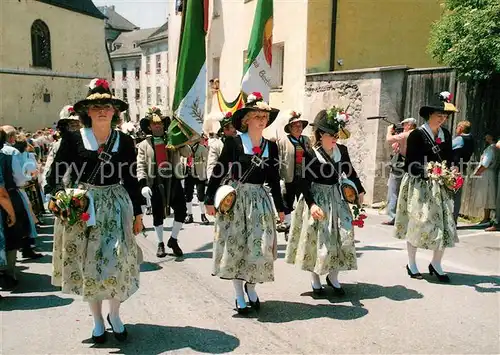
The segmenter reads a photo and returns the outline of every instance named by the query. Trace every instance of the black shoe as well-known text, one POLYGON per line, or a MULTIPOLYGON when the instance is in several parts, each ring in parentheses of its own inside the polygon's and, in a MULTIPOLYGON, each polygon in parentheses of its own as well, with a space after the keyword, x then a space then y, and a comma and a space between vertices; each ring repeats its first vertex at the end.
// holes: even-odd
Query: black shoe
POLYGON ((45 255, 38 253, 37 253, 31 248, 24 248, 22 252, 22 257, 25 259, 38 259, 43 257, 45 255))
POLYGON ((188 214, 185 219, 184 222, 184 224, 190 224, 194 222, 193 217, 193 215, 192 214, 188 214))
POLYGON ((327 285, 333 288, 334 292, 335 295, 340 296, 344 296, 345 294, 345 292, 343 288, 342 287, 338 288, 333 285, 329 279, 328 274, 326 278, 327 285))
POLYGON ((283 223, 279 223, 281 224, 278 224, 277 228, 277 232, 281 233, 285 233, 289 232, 290 226, 287 225, 283 223))
POLYGON ((209 223, 210 223, 205 214, 201 214, 201 224, 205 225, 209 225, 209 223))
POLYGON ((250 310, 250 307, 247 306, 243 308, 239 308, 237 300, 235 300, 235 303, 236 309, 239 315, 240 314, 248 314, 250 310))
POLYGON ((163 242, 159 243, 158 242, 158 246, 156 256, 159 258, 164 258, 167 254, 165 250, 165 246, 163 242))
POLYGON ((423 279, 423 277, 421 273, 412 273, 412 272, 409 267, 410 266, 406 265, 406 269, 409 276, 414 279, 423 279))
POLYGON ((173 251, 174 255, 178 257, 182 257, 183 256, 183 252, 179 246, 177 240, 171 237, 170 238, 167 243, 167 247, 171 248, 173 251))
POLYGON ((435 269, 431 263, 428 267, 430 275, 434 275, 435 274, 439 281, 447 283, 450 282, 450 279, 448 275, 446 274, 439 274, 435 269))
POLYGON ((106 342, 107 338, 107 333, 105 330, 102 335, 96 336, 92 334, 92 341, 96 344, 102 344, 106 342))
POLYGON ((326 292, 325 291, 324 287, 316 288, 314 288, 311 284, 312 290, 314 295, 322 295, 326 292))
MULTIPOLYGON (((256 310, 257 312, 260 308, 260 301, 258 297, 257 300, 255 302, 250 300, 250 297, 249 300, 249 301, 251 308, 256 310)), ((245 283, 244 288, 245 291, 248 297, 249 297, 248 295, 247 283, 245 283)))
POLYGON ((115 332, 112 324, 110 320, 109 314, 108 313, 107 320, 111 327, 113 332, 116 339, 121 342, 125 341, 128 335, 126 328, 124 326, 124 331, 120 333, 115 332))

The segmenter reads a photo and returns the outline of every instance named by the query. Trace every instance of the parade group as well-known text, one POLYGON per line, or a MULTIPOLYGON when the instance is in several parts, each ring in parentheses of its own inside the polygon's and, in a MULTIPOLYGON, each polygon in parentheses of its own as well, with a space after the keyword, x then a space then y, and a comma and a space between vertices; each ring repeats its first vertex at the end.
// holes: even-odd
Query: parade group
MULTIPOLYGON (((158 243, 157 258, 165 257, 170 249, 176 257, 183 257, 179 236, 183 223, 193 223, 192 201, 195 187, 201 213, 199 223, 209 225, 207 215, 215 217, 212 275, 233 282, 235 309, 240 315, 259 311, 261 305, 256 289, 256 284, 274 281, 274 263, 277 259, 277 232, 284 232, 287 240, 285 261, 311 274, 311 289, 316 295, 326 292, 320 276, 326 276, 326 283, 339 298, 346 294, 339 281, 339 271, 356 270, 355 228, 363 226, 366 215, 362 208, 365 189, 352 164, 347 147, 337 141, 350 138, 349 123, 353 118, 341 107, 328 107, 318 112, 316 117, 305 118, 293 110, 286 112, 285 135, 275 141, 263 138, 263 131, 277 118, 279 111, 269 106, 258 92, 247 95, 245 106, 230 114, 210 119, 209 128, 194 141, 176 117, 165 117, 159 109, 152 107, 140 124, 142 136, 128 134, 117 128, 121 112, 127 110, 129 104, 112 96, 107 80, 95 79, 90 83, 87 97, 71 106, 63 107, 56 133, 35 153, 18 146, 19 136, 14 128, 5 127, 0 132, 0 202, 3 218, 0 240, 0 275, 3 289, 13 288, 17 283, 15 268, 17 250, 29 258, 41 257, 32 249, 36 242, 37 214, 44 209, 41 196, 47 196, 49 210, 56 216, 54 225, 52 285, 61 287, 64 293, 79 295, 89 304, 94 320, 92 338, 95 343, 104 343, 107 337, 105 317, 117 339, 123 342, 127 337, 127 331, 120 317, 120 305, 138 290, 142 252, 135 239, 144 227, 142 215, 151 213, 158 243), (164 243, 164 221, 172 212, 174 221, 168 240, 164 243), (42 178, 34 175, 37 161, 45 160, 42 178), (27 188, 27 181, 41 181, 37 189, 27 188), (104 317, 102 307, 105 300, 109 301, 109 313, 104 317), (302 133, 309 124, 313 134, 310 138, 302 133), (29 189, 35 197, 26 195, 29 189)), ((417 248, 434 250, 428 270, 444 283, 450 279, 440 266, 444 251, 458 241, 453 210, 454 191, 460 188, 459 168, 453 165, 461 159, 452 148, 451 133, 442 125, 457 109, 451 102, 451 96, 441 92, 419 110, 426 123, 408 135, 402 162, 402 178, 394 221, 396 238, 407 240, 408 256, 407 273, 413 279, 423 278, 416 263, 417 248)))

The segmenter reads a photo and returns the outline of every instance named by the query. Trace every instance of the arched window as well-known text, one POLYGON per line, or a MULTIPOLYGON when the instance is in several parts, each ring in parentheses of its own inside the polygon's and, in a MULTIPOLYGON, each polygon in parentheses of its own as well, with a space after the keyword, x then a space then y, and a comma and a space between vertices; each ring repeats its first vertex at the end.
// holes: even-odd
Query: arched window
POLYGON ((34 67, 43 67, 51 69, 52 68, 51 61, 51 53, 50 32, 48 27, 43 21, 39 20, 35 20, 31 28, 32 57, 34 67))

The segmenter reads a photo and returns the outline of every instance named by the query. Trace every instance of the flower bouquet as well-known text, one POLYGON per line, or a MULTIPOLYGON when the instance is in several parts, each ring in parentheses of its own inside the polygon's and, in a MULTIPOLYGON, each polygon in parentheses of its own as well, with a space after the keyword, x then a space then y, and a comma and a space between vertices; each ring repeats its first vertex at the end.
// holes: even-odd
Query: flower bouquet
POLYGON ((90 215, 86 212, 89 206, 89 201, 85 190, 77 189, 68 189, 60 191, 49 201, 48 208, 56 216, 67 223, 71 226, 79 222, 86 222, 90 219, 90 215))
POLYGON ((367 216, 363 207, 362 206, 360 207, 356 205, 354 205, 352 209, 354 218, 352 222, 353 227, 354 226, 358 226, 359 228, 363 228, 364 226, 364 221, 367 217, 367 216))
POLYGON ((440 162, 429 162, 427 165, 427 174, 430 179, 445 187, 449 190, 455 193, 461 188, 464 182, 464 178, 458 170, 447 168, 446 161, 440 162))

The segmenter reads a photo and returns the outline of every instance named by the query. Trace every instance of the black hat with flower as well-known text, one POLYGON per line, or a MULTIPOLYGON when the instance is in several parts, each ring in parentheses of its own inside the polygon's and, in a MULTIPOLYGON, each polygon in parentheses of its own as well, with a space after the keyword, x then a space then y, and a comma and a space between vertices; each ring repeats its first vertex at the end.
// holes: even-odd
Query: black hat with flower
POLYGON ((297 122, 301 122, 302 124, 303 129, 309 124, 308 120, 301 118, 301 113, 291 110, 288 114, 288 123, 284 126, 284 130, 286 133, 290 133, 290 127, 293 123, 297 122))
POLYGON ((421 107, 419 111, 419 115, 423 118, 428 120, 430 116, 433 112, 443 112, 447 114, 452 114, 458 112, 458 109, 451 102, 453 98, 453 94, 447 91, 445 91, 438 94, 433 95, 433 96, 428 104, 421 107))
POLYGON ((233 113, 230 111, 226 113, 220 122, 221 129, 222 129, 230 124, 233 124, 233 113))
POLYGON ((269 119, 267 125, 268 126, 275 120, 278 115, 279 110, 271 107, 265 102, 263 100, 262 94, 258 92, 254 92, 248 95, 245 107, 239 109, 233 114, 232 119, 233 126, 240 132, 246 132, 247 128, 243 124, 242 126, 242 121, 246 114, 253 111, 269 112, 269 119))
POLYGON ((320 130, 320 131, 334 135, 338 135, 339 139, 346 139, 350 137, 350 133, 346 127, 349 121, 349 115, 346 111, 348 110, 336 106, 325 110, 321 110, 316 116, 314 121, 311 125, 315 127, 315 130, 320 130))
POLYGON ((140 127, 143 132, 147 134, 151 133, 150 127, 150 123, 162 123, 164 124, 164 128, 166 131, 170 122, 170 118, 166 116, 163 116, 160 108, 154 106, 150 108, 149 108, 144 118, 140 120, 140 127))
POLYGON ((86 98, 76 103, 73 107, 76 112, 81 113, 86 113, 88 106, 93 105, 97 105, 110 104, 112 105, 121 112, 128 110, 128 104, 125 102, 113 96, 110 90, 109 83, 104 79, 95 78, 91 81, 89 85, 89 90, 86 98))

